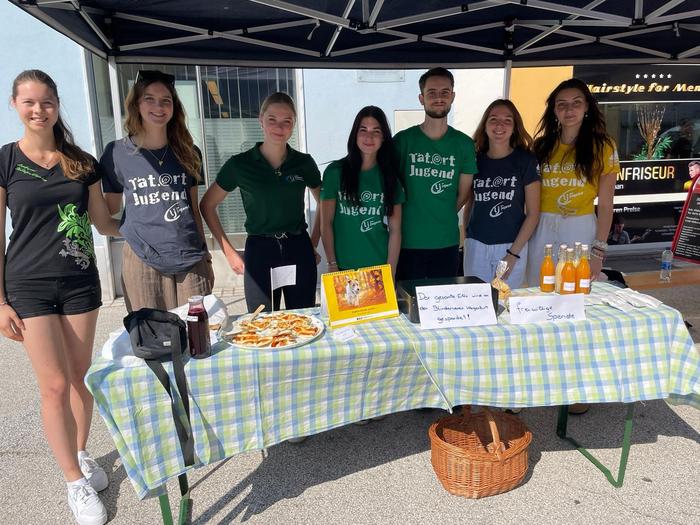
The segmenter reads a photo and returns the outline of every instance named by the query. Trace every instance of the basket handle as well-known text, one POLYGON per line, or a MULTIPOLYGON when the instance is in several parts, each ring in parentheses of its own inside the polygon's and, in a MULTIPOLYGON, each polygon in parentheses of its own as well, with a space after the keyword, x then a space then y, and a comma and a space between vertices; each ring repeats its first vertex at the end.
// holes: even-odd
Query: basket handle
POLYGON ((493 415, 490 410, 486 407, 482 407, 482 411, 483 410, 488 421, 490 430, 492 435, 493 441, 494 452, 499 461, 503 460, 501 453, 505 451, 505 447, 500 438, 500 435, 493 415))

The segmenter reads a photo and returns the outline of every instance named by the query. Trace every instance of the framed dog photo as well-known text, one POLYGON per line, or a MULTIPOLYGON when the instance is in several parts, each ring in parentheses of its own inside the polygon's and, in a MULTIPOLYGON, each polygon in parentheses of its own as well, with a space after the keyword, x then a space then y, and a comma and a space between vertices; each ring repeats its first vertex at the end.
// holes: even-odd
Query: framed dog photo
POLYGON ((333 328, 350 324, 393 317, 399 314, 395 290, 390 265, 383 265, 323 274, 321 279, 322 285, 322 299, 325 303, 329 318, 329 324, 333 328))

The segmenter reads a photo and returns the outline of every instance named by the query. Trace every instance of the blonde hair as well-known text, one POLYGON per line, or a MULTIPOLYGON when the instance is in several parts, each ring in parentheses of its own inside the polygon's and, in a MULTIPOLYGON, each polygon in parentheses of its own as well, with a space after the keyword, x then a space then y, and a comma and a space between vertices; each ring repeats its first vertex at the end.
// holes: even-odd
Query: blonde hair
POLYGON ((80 180, 96 170, 93 158, 76 145, 71 131, 63 121, 60 112, 60 101, 56 84, 50 76, 43 71, 34 69, 21 72, 14 80, 12 88, 12 98, 14 102, 18 94, 19 85, 29 82, 36 82, 46 85, 52 92, 59 106, 58 118, 53 127, 53 133, 60 165, 64 176, 71 180, 80 180))
POLYGON ((266 97, 261 106, 260 111, 261 116, 266 112, 270 105, 275 104, 284 104, 288 106, 291 110, 295 118, 297 117, 297 114, 294 101, 287 93, 281 92, 276 92, 266 97))
POLYGON ((125 120, 124 127, 129 136, 139 135, 145 133, 142 120, 138 106, 146 88, 151 84, 160 83, 168 89, 172 97, 173 103, 173 114, 167 125, 167 138, 170 149, 187 173, 193 177, 199 182, 201 178, 202 159, 196 151, 192 137, 185 124, 185 110, 178 96, 173 84, 168 83, 161 80, 146 80, 142 78, 135 82, 126 97, 125 104, 127 115, 125 120))

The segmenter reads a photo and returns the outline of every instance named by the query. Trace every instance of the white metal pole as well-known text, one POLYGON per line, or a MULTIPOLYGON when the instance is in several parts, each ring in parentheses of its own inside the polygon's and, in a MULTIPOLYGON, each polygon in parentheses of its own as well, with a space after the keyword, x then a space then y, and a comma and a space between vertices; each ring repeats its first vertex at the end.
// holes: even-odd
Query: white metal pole
POLYGON ((510 95, 510 91, 512 68, 512 60, 507 60, 504 70, 503 96, 504 99, 509 99, 510 95))

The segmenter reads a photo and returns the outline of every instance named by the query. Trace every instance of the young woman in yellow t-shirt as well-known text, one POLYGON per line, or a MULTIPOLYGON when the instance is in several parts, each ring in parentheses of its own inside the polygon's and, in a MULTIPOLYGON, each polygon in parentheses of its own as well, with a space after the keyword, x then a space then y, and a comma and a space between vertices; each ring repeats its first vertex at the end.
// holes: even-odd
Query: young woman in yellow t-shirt
POLYGON ((539 281, 539 270, 545 244, 551 243, 557 246, 563 242, 571 246, 577 241, 591 245, 591 277, 595 280, 600 272, 607 247, 607 239, 612 220, 614 188, 617 174, 620 170, 615 143, 607 134, 604 117, 585 83, 574 78, 561 82, 549 96, 544 114, 539 124, 533 148, 539 162, 542 180, 541 195, 541 213, 538 228, 529 243, 527 276, 530 286, 535 286, 539 281), (597 215, 593 204, 596 196, 598 200, 597 215))

